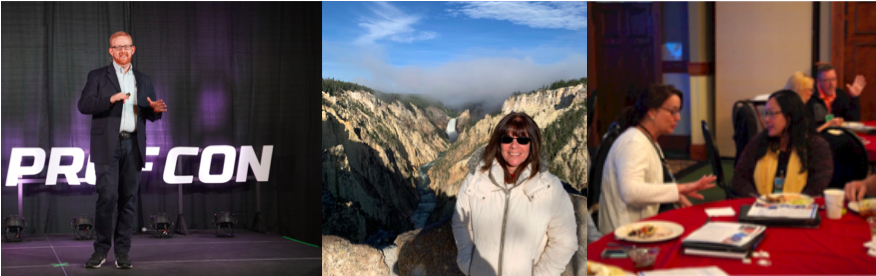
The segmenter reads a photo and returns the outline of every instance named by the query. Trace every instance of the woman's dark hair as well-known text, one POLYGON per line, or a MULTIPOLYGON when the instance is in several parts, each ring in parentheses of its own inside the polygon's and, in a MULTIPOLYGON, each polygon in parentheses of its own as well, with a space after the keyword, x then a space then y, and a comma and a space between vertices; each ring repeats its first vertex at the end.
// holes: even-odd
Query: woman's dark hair
POLYGON ((483 172, 489 170, 493 163, 493 160, 497 160, 504 170, 505 175, 505 179, 511 179, 512 183, 516 181, 522 171, 531 164, 532 168, 531 178, 540 171, 540 164, 539 159, 542 143, 542 139, 540 129, 530 116, 521 112, 512 112, 504 117, 497 125, 492 133, 484 154, 484 165, 479 169, 483 172), (501 138, 510 134, 519 137, 529 137, 531 140, 529 146, 529 154, 527 159, 517 167, 516 172, 509 172, 507 168, 507 164, 502 156, 501 149, 501 138), (510 174, 514 175, 513 179, 510 174))
MULTIPOLYGON (((789 137, 788 143, 791 147, 791 149, 796 151, 801 160, 801 168, 800 173, 806 172, 809 169, 812 151, 809 148, 809 140, 814 134, 813 130, 810 126, 810 120, 806 112, 806 108, 801 98, 796 92, 789 90, 780 90, 770 95, 769 99, 775 99, 781 109, 781 112, 787 122, 784 132, 787 132, 789 137)), ((767 150, 774 151, 779 151, 781 136, 777 137, 769 137, 767 128, 762 132, 765 139, 758 148, 757 155, 757 160, 767 154, 767 150)))
POLYGON ((621 131, 633 126, 637 126, 650 110, 659 108, 673 95, 678 96, 683 103, 683 93, 671 85, 657 84, 653 84, 646 90, 639 94, 636 101, 633 106, 626 107, 620 114, 617 119, 621 131))

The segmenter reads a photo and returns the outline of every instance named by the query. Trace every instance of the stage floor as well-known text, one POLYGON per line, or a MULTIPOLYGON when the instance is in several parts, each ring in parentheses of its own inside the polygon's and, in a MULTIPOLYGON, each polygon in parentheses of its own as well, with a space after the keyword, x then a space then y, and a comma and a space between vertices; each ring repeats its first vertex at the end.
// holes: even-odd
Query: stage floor
POLYGON ((146 275, 321 275, 321 248, 301 243, 276 235, 267 235, 245 230, 236 230, 234 238, 218 238, 213 230, 190 231, 188 237, 178 234, 170 238, 157 239, 145 234, 134 234, 132 240, 132 248, 129 255, 133 263, 133 269, 117 269, 114 264, 115 258, 111 251, 105 264, 96 269, 86 269, 84 264, 93 252, 93 240, 74 241, 72 232, 68 234, 49 234, 26 236, 23 242, 2 242, 2 271, 3 276, 22 275, 123 275, 127 276, 146 275))

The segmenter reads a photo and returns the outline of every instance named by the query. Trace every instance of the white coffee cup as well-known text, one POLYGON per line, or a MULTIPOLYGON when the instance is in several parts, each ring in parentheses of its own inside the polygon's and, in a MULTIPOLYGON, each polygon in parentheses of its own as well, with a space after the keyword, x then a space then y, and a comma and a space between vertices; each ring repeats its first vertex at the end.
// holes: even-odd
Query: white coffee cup
POLYGON ((840 219, 842 216, 842 212, 844 200, 844 191, 839 189, 827 189, 824 191, 825 203, 827 210, 827 217, 830 219, 840 219))

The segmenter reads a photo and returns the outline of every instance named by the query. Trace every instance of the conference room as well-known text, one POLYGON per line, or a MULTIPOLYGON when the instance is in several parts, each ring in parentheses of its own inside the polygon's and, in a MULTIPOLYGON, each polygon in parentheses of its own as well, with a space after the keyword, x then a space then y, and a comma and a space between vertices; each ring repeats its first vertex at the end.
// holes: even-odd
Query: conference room
POLYGON ((587 244, 588 273, 611 276, 637 272, 641 275, 670 275, 701 273, 716 275, 765 274, 866 274, 876 272, 876 221, 873 217, 876 162, 876 77, 873 25, 873 3, 841 2, 682 2, 598 3, 588 3, 589 98, 597 101, 588 137, 592 160, 587 195, 593 225, 587 231, 598 231, 602 237, 587 244))

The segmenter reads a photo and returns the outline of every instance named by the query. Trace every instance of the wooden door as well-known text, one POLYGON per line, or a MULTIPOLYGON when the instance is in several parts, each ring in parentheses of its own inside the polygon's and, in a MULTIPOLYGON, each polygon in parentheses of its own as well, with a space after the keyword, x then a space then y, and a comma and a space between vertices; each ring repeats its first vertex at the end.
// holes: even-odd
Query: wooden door
POLYGON ((610 3, 594 2, 592 13, 593 17, 594 43, 597 58, 594 61, 598 79, 598 101, 596 109, 597 116, 594 121, 599 136, 605 133, 609 125, 613 122, 624 107, 631 106, 640 92, 646 89, 650 84, 662 82, 659 46, 660 40, 660 3, 610 3))
POLYGON ((876 120, 876 2, 832 2, 832 35, 832 63, 836 68, 840 81, 839 86, 846 91, 846 84, 852 84, 856 75, 863 75, 868 83, 860 97, 862 121, 871 121, 876 120))

